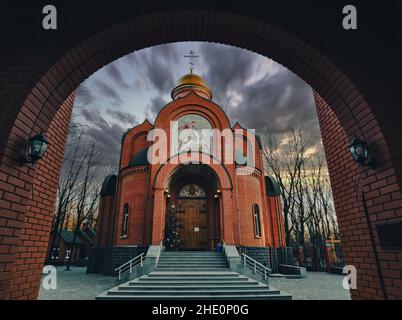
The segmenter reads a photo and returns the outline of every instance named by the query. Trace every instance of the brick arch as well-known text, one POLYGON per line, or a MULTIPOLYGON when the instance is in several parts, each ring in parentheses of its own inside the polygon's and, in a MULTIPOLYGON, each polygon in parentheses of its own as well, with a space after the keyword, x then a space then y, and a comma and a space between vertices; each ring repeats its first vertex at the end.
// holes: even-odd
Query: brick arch
MULTIPOLYGON (((177 170, 179 170, 182 165, 178 160, 179 155, 175 155, 167 160, 167 163, 160 166, 154 178, 153 189, 159 189, 163 190, 169 186, 170 180, 173 177, 177 170), (176 159, 178 163, 175 164, 176 159)), ((201 157, 201 163, 207 166, 216 176, 218 180, 219 187, 223 189, 232 190, 233 186, 231 177, 228 171, 222 164, 208 163, 203 163, 201 157)), ((212 156, 206 154, 202 154, 209 158, 212 163, 213 159, 212 156)), ((197 157, 198 153, 192 153, 197 157)))
POLYGON ((398 282, 402 267, 397 263, 401 252, 384 253, 380 250, 375 229, 367 224, 363 208, 356 201, 356 177, 362 174, 369 215, 374 223, 392 221, 402 218, 401 180, 396 171, 395 156, 398 145, 394 140, 392 151, 388 146, 391 142, 385 139, 374 113, 363 96, 345 73, 321 53, 302 40, 274 26, 260 20, 225 12, 217 12, 210 10, 173 10, 130 19, 88 36, 83 42, 73 45, 71 50, 60 55, 57 60, 44 61, 30 78, 30 88, 19 91, 2 117, 0 153, 0 191, 2 257, 0 263, 1 276, 0 283, 0 298, 36 298, 40 275, 39 265, 43 262, 46 250, 41 237, 46 237, 50 230, 49 224, 41 226, 35 217, 41 215, 49 219, 57 185, 59 169, 55 168, 53 173, 49 174, 48 164, 63 159, 63 140, 59 133, 68 126, 72 103, 71 95, 80 83, 104 65, 130 52, 154 45, 175 41, 195 40, 222 43, 244 48, 276 60, 297 74, 315 89, 317 107, 334 193, 341 234, 344 244, 346 262, 360 267, 359 289, 353 292, 353 298, 402 298, 402 291, 398 282), (21 151, 28 137, 43 130, 48 133, 51 144, 62 148, 50 149, 48 155, 36 168, 20 167, 18 163, 21 151), (381 165, 374 170, 364 170, 361 174, 345 149, 347 140, 354 135, 363 136, 374 149, 375 155, 381 165), (50 195, 40 199, 35 196, 35 190, 44 186, 49 189, 50 195), (385 266, 382 275, 378 267, 381 262, 385 266), (374 247, 379 250, 378 255, 373 255, 374 247), (358 257, 354 257, 354 252, 362 252, 358 257), (343 191, 341 185, 349 186, 343 191))
POLYGON ((202 116, 208 120, 214 128, 221 129, 230 128, 230 121, 227 115, 222 108, 212 101, 199 96, 195 92, 191 92, 178 100, 173 100, 162 108, 156 118, 154 123, 155 127, 161 127, 166 126, 167 119, 177 120, 177 119, 186 114, 190 114, 192 112, 202 116), (179 105, 176 104, 179 100, 179 105))

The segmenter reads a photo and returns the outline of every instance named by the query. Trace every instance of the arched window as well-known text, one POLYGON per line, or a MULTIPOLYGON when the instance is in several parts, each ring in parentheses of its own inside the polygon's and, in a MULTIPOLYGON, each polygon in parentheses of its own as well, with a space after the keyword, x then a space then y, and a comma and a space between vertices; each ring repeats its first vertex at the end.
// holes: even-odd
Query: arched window
POLYGON ((259 206, 256 204, 254 204, 253 207, 253 215, 255 231, 255 236, 259 238, 263 235, 261 235, 261 230, 260 217, 259 206))
POLYGON ((123 214, 122 226, 121 233, 121 237, 127 237, 128 224, 129 216, 129 206, 127 202, 125 205, 124 203, 123 214))

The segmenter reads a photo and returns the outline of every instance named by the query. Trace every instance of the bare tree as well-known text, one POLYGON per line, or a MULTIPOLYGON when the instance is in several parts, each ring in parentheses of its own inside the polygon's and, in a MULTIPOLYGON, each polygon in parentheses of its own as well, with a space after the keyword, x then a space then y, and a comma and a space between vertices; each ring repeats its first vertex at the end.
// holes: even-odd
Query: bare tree
POLYGON ((274 176, 278 183, 282 194, 285 230, 286 234, 286 242, 290 245, 291 239, 291 235, 293 228, 297 228, 298 224, 298 220, 295 208, 297 204, 296 199, 297 188, 300 187, 301 171, 306 159, 306 152, 309 142, 303 129, 295 129, 284 135, 282 140, 278 142, 278 137, 268 130, 265 131, 265 143, 263 149, 263 154, 265 162, 265 170, 267 174, 274 176))
POLYGON ((61 230, 65 229, 65 224, 68 223, 71 206, 77 195, 76 185, 83 166, 83 162, 80 156, 81 149, 80 144, 82 136, 80 131, 73 125, 70 128, 69 140, 66 148, 67 152, 67 155, 64 161, 57 192, 57 204, 52 226, 52 235, 50 249, 50 255, 49 259, 51 259, 52 253, 54 249, 59 247, 59 245, 61 234, 61 230))
POLYGON ((332 194, 325 159, 321 152, 311 152, 311 141, 306 135, 303 129, 296 129, 284 135, 280 139, 268 130, 265 133, 263 153, 265 164, 265 173, 274 176, 278 183, 282 194, 283 210, 287 246, 294 244, 303 247, 308 243, 314 247, 322 249, 329 235, 337 232, 336 216, 333 204, 332 194))
POLYGON ((100 191, 100 186, 97 182, 95 164, 98 160, 98 156, 96 148, 96 141, 91 140, 87 149, 87 152, 83 154, 84 164, 82 172, 83 176, 77 188, 78 194, 75 202, 74 223, 75 226, 71 248, 71 253, 68 259, 66 270, 70 270, 72 259, 75 253, 78 232, 80 231, 82 223, 86 220, 92 221, 97 210, 100 191))

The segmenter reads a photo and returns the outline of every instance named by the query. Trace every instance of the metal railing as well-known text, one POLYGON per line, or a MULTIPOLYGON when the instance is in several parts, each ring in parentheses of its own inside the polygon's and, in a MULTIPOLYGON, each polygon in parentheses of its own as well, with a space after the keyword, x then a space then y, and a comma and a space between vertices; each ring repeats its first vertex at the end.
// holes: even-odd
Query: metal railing
POLYGON ((241 257, 241 259, 245 268, 248 268, 252 270, 255 274, 259 274, 264 277, 265 281, 267 279, 270 274, 272 270, 269 268, 260 263, 254 259, 243 253, 241 257))
POLYGON ((121 277, 126 274, 129 273, 131 274, 136 268, 141 267, 142 267, 145 259, 144 254, 145 253, 141 253, 141 254, 123 264, 114 270, 118 273, 118 280, 121 280, 121 277))

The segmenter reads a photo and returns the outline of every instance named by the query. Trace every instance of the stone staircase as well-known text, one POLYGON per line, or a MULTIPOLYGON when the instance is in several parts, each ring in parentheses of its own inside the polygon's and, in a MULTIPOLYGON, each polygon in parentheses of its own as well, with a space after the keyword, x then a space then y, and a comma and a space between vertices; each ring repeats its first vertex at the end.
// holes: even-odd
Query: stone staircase
POLYGON ((96 297, 96 299, 113 300, 129 299, 136 300, 152 300, 156 299, 169 300, 204 300, 212 299, 241 300, 290 300, 291 296, 269 287, 268 285, 249 278, 231 270, 224 254, 216 252, 207 252, 186 251, 182 252, 162 252, 156 270, 120 285, 96 297))

